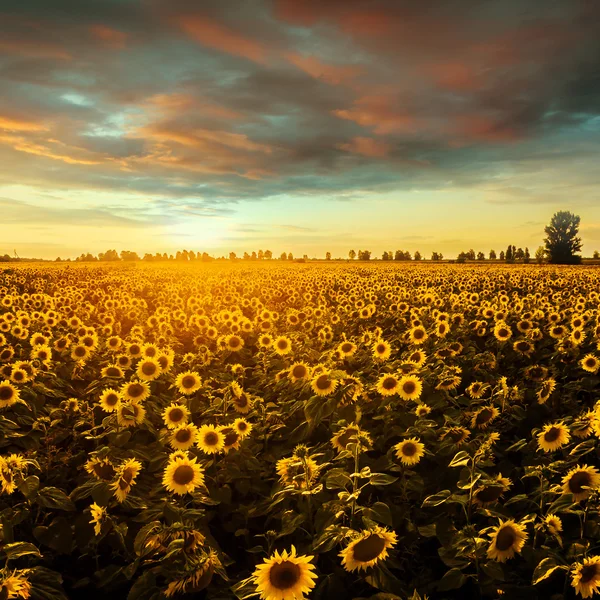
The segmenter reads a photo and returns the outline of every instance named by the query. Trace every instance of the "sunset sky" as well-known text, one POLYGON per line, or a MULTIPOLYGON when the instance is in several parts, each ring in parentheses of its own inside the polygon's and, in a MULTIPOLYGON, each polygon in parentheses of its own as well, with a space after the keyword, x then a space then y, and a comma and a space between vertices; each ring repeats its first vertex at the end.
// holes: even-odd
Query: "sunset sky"
POLYGON ((543 241, 543 228, 557 209, 572 210, 581 216, 584 256, 600 248, 600 3, 595 1, 459 0, 218 0, 0 0, 0 253, 51 258, 109 249, 172 253, 183 248, 219 254, 267 249, 319 256, 346 256, 349 249, 369 248, 377 255, 397 248, 454 256, 461 250, 501 251, 510 243, 535 250, 543 241))

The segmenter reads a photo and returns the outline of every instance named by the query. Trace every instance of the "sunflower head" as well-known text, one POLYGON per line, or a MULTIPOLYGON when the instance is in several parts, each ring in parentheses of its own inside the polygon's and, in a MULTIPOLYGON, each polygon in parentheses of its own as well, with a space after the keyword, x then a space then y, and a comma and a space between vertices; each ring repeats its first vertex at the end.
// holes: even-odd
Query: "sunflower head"
POLYGON ((343 551, 339 554, 342 559, 342 564, 345 570, 351 572, 356 570, 360 571, 368 568, 387 558, 389 549, 393 547, 397 542, 397 537, 396 533, 385 528, 377 526, 371 529, 362 531, 354 540, 349 543, 343 551))

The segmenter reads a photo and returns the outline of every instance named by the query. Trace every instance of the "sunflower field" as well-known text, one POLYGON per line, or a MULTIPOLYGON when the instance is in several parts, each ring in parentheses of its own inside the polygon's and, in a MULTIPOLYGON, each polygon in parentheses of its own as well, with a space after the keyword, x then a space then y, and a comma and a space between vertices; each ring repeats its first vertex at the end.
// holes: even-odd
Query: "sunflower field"
POLYGON ((21 265, 0 271, 0 599, 121 598, 131 600, 178 598, 290 600, 407 600, 477 598, 567 599, 593 597, 600 588, 600 276, 590 267, 344 264, 283 264, 270 260, 267 264, 143 265, 21 265))

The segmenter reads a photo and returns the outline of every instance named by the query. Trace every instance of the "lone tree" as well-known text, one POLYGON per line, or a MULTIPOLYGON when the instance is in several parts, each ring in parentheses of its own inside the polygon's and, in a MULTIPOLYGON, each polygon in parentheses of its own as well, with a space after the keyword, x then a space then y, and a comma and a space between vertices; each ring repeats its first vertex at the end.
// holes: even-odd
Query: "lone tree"
POLYGON ((581 240, 578 236, 580 217, 567 211, 560 211, 554 214, 549 225, 544 229, 547 236, 545 239, 545 251, 548 256, 550 264, 579 264, 582 256, 575 254, 581 250, 581 240))

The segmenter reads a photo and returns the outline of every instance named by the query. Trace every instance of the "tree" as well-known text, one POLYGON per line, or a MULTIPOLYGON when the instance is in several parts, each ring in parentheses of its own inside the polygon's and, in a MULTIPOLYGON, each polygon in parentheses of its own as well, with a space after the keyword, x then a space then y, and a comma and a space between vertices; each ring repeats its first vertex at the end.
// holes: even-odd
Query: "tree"
POLYGON ((549 225, 544 229, 547 236, 544 241, 546 253, 551 264, 577 264, 581 262, 581 256, 576 254, 581 250, 581 239, 578 235, 580 221, 580 217, 568 211, 560 211, 554 214, 549 225))
POLYGON ((292 253, 290 251, 288 254, 288 261, 293 260, 294 258, 292 253))
POLYGON ((263 260, 264 258, 264 253, 262 249, 259 249, 258 254, 258 260, 263 260))
POLYGON ((416 261, 420 261, 422 260, 422 256, 420 252, 417 249, 414 254, 414 260, 416 261))
POLYGON ((394 260, 399 261, 401 261, 403 256, 403 254, 401 250, 396 250, 394 256, 394 260))
POLYGON ((272 251, 268 250, 267 249, 264 253, 265 260, 266 259, 272 259, 272 251))
POLYGON ((505 258, 506 262, 512 262, 513 260, 513 254, 512 247, 513 246, 509 245, 505 254, 505 258))
POLYGON ((443 260, 443 254, 441 253, 436 252, 432 252, 431 260, 434 261, 439 261, 443 260))
POLYGON ((229 260, 233 261, 236 260, 237 256, 235 252, 230 252, 229 255, 229 260))
POLYGON ((391 260, 390 259, 389 255, 387 251, 384 251, 382 255, 382 260, 385 261, 391 260))
POLYGON ((137 253, 135 252, 123 250, 120 254, 122 260, 125 261, 139 261, 140 259, 137 253))
POLYGON ((331 252, 326 252, 326 260, 331 260, 331 252))
POLYGON ((528 248, 529 247, 526 247, 524 253, 524 255, 523 260, 525 264, 529 264, 530 262, 530 252, 528 248))
POLYGON ((504 251, 501 251, 499 256, 499 260, 502 261, 506 260, 505 259, 505 255, 504 251))
POLYGON ((466 258, 467 258, 470 260, 474 260, 476 259, 476 255, 474 250, 472 249, 470 249, 466 254, 466 258))
POLYGON ((287 254, 286 252, 282 252, 280 258, 282 260, 287 260, 287 254))
POLYGON ((481 251, 477 253, 477 259, 478 261, 482 261, 485 260, 485 256, 483 252, 481 252, 481 251))
POLYGON ((600 253, 597 249, 593 254, 593 259, 600 259, 600 253))
POLYGON ((525 254, 522 248, 518 248, 514 254, 514 258, 518 260, 523 260, 525 255, 525 254))
POLYGON ((540 246, 536 249, 535 256, 536 262, 541 265, 544 261, 546 252, 544 247, 540 246))
POLYGON ((497 258, 496 252, 492 249, 491 251, 490 249, 489 258, 491 260, 496 260, 497 258))
POLYGON ((348 255, 350 259, 350 260, 354 260, 356 257, 356 252, 354 250, 350 250, 348 255))
POLYGON ((371 251, 367 250, 361 251, 363 250, 359 250, 358 256, 358 260, 366 260, 364 261, 370 260, 371 256, 371 251))

